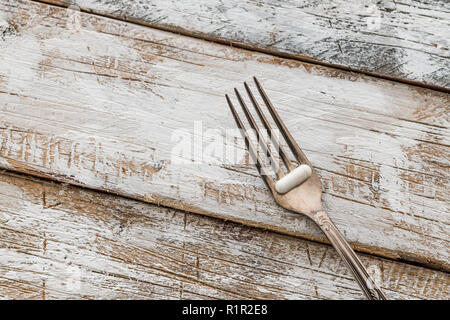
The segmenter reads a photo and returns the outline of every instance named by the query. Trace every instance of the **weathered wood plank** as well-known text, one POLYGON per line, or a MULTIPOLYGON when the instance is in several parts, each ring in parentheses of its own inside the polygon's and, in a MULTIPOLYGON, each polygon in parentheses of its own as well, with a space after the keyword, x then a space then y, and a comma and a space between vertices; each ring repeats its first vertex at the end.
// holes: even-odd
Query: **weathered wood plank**
MULTIPOLYGON (((219 156, 205 158, 202 163, 193 163, 194 155, 186 155, 187 165, 173 161, 172 153, 177 143, 174 134, 180 128, 194 135, 194 121, 202 121, 204 140, 215 137, 209 129, 219 129, 218 138, 223 138, 226 129, 236 128, 222 95, 252 75, 260 77, 288 126, 322 177, 324 186, 324 203, 332 218, 357 250, 412 261, 449 270, 449 110, 449 95, 433 91, 328 68, 224 46, 83 13, 80 15, 81 27, 75 29, 66 9, 25 1, 0 1, 4 31, 0 49, 0 167, 124 195, 128 197, 321 241, 326 241, 315 225, 307 219, 283 210, 276 205, 253 165, 242 162, 234 164, 219 156)), ((230 138, 218 143, 244 150, 242 140, 230 138)))
POLYGON ((139 1, 119 0, 43 0, 47 2, 66 5, 72 3, 84 10, 156 27, 272 53, 280 54, 311 61, 319 62, 392 78, 401 79, 450 90, 450 40, 448 33, 450 26, 450 2, 435 0, 418 1, 406 0, 398 1, 390 0, 380 1, 360 0, 344 1, 328 0, 324 1, 298 0, 279 1, 275 0, 256 1, 252 0, 238 0, 182 1, 170 0, 166 1, 144 0, 139 1))
MULTIPOLYGON (((70 186, 7 174, 0 177, 0 297, 11 299, 121 298, 146 299, 234 298, 253 299, 359 299, 363 297, 356 283, 334 250, 328 246, 210 218, 155 206, 70 186)), ((450 276, 446 273, 383 259, 362 255, 363 262, 372 270, 391 299, 449 299, 450 276)))

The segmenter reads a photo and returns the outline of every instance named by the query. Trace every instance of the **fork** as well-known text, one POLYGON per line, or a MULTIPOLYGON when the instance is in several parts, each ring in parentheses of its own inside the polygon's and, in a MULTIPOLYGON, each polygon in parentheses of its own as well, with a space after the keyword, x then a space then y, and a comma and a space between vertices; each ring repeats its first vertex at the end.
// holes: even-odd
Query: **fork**
POLYGON ((290 173, 296 168, 295 164, 291 161, 277 137, 273 133, 271 126, 246 82, 243 84, 252 104, 272 142, 278 150, 278 154, 285 166, 287 173, 284 172, 271 149, 264 140, 260 129, 238 90, 234 89, 237 99, 243 110, 248 122, 255 133, 263 152, 264 159, 269 161, 277 179, 273 178, 270 170, 262 159, 251 140, 249 132, 245 128, 228 94, 225 96, 234 118, 244 138, 246 146, 254 161, 261 176, 271 191, 276 202, 282 207, 293 212, 305 215, 313 220, 325 234, 353 274, 357 282, 368 299, 373 300, 386 300, 386 297, 374 280, 370 276, 362 263, 348 243, 330 219, 327 213, 322 207, 321 195, 322 191, 320 178, 307 158, 295 141, 272 104, 257 78, 253 77, 254 81, 263 101, 292 153, 299 163, 308 165, 311 169, 310 177, 305 181, 284 194, 277 192, 276 182, 290 173))

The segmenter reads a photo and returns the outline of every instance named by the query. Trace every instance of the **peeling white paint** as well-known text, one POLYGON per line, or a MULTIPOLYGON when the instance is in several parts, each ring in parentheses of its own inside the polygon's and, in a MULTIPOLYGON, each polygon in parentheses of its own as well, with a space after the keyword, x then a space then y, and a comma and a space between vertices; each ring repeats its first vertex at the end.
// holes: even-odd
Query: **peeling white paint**
MULTIPOLYGON (((383 1, 367 0, 338 1, 334 0, 320 1, 303 0, 276 2, 278 1, 246 1, 230 0, 225 2, 216 0, 205 3, 194 1, 164 1, 144 0, 138 1, 112 0, 78 0, 74 2, 82 8, 112 15, 121 19, 131 19, 154 25, 173 28, 190 33, 201 34, 210 38, 232 41, 261 49, 314 59, 318 61, 397 78, 445 88, 449 89, 449 39, 447 35, 447 26, 449 8, 448 3, 436 0, 416 5, 414 1, 406 0, 400 3, 390 0, 383 1)), ((62 2, 73 3, 66 0, 62 2)))
MULTIPOLYGON (((319 172, 324 183, 324 205, 349 240, 395 254, 400 251, 426 259, 436 259, 445 264, 448 259, 448 211, 439 212, 449 184, 442 171, 448 160, 438 154, 449 141, 448 120, 437 112, 423 118, 424 107, 432 106, 438 110, 445 110, 449 99, 444 94, 382 80, 227 47, 152 29, 140 27, 82 13, 83 28, 80 34, 60 32, 44 25, 28 31, 40 35, 28 48, 30 55, 21 56, 17 53, 31 35, 18 35, 12 45, 0 48, 0 55, 8 55, 8 62, 0 61, 0 74, 16 63, 32 79, 0 81, 0 91, 15 93, 3 94, 0 112, 1 166, 27 172, 31 168, 58 180, 92 188, 102 188, 119 194, 292 234, 310 237, 323 236, 311 221, 280 209, 273 199, 254 167, 242 165, 231 167, 216 164, 178 165, 170 162, 172 147, 170 137, 175 129, 192 130, 194 121, 202 121, 204 131, 211 129, 223 130, 236 127, 222 95, 257 74, 291 132, 319 172), (405 219, 404 212, 411 216, 406 229, 396 223, 405 219), (426 154, 421 152, 422 145, 428 149, 426 154), (436 202, 428 194, 436 194, 436 202)), ((52 8, 52 21, 65 21, 65 10, 52 8)), ((242 140, 228 142, 243 149, 242 140)))
MULTIPOLYGON (((285 236, 239 225, 199 216, 116 197, 100 197, 92 191, 40 181, 30 180, 4 175, 0 177, 0 214, 8 212, 9 221, 0 220, 0 244, 7 243, 0 246, 0 296, 9 299, 162 299, 187 299, 192 296, 225 299, 235 298, 280 299, 361 299, 363 295, 336 252, 325 245, 285 236), (55 206, 45 208, 37 190, 47 191, 46 202, 55 206), (24 204, 20 209, 10 206, 17 202, 24 204), (14 286, 8 286, 8 282, 14 282, 14 286)), ((446 273, 372 256, 361 255, 364 264, 383 271, 379 279, 390 299, 446 299, 446 273)))

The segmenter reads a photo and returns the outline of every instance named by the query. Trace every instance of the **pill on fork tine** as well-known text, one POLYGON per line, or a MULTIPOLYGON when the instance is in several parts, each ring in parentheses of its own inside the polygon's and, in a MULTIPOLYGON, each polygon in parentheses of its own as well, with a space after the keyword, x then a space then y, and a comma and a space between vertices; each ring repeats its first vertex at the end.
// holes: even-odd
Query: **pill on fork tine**
POLYGON ((293 170, 275 183, 275 188, 278 193, 283 194, 288 192, 302 183, 310 177, 312 173, 311 168, 307 165, 303 164, 293 170))

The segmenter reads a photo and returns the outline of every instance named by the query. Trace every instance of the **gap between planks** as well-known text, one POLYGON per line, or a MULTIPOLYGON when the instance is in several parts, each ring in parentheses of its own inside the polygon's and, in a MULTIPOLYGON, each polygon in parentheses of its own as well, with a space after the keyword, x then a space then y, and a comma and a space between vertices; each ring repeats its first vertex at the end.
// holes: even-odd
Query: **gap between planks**
MULTIPOLYGON (((139 197, 135 197, 110 190, 101 188, 92 188, 82 183, 78 184, 73 182, 72 180, 56 179, 51 176, 43 174, 38 171, 31 171, 27 172, 11 169, 0 169, 0 177, 3 175, 33 181, 42 181, 42 183, 61 185, 59 186, 69 185, 76 189, 85 190, 99 195, 112 196, 131 201, 137 201, 150 206, 154 206, 166 210, 174 210, 185 214, 185 224, 186 222, 186 215, 192 215, 220 220, 226 223, 236 224, 237 223, 243 226, 260 230, 263 232, 273 233, 274 235, 285 236, 296 238, 300 241, 304 241, 327 246, 329 250, 335 250, 327 238, 312 237, 308 235, 290 235, 272 228, 265 228, 257 224, 253 225, 247 222, 241 222, 229 221, 219 216, 212 215, 206 212, 199 213, 194 210, 190 210, 184 206, 179 207, 170 203, 163 201, 150 202, 139 197)), ((411 260, 396 257, 392 257, 389 253, 382 254, 378 252, 369 252, 365 250, 360 250, 360 248, 352 245, 353 249, 359 254, 407 265, 433 270, 450 274, 447 268, 443 268, 439 265, 431 264, 427 264, 411 260)), ((55 204, 47 205, 44 192, 42 200, 44 208, 52 208, 61 204, 59 202, 55 204)))
MULTIPOLYGON (((381 74, 374 71, 366 70, 362 68, 346 66, 341 64, 331 63, 319 60, 320 59, 294 53, 289 53, 274 49, 266 48, 259 46, 249 44, 231 39, 225 39, 209 35, 208 33, 196 30, 190 30, 184 27, 180 27, 169 25, 148 22, 142 19, 133 17, 132 15, 127 15, 119 17, 114 12, 110 13, 106 11, 91 9, 82 5, 80 5, 80 11, 83 12, 108 18, 119 21, 124 21, 135 24, 190 37, 233 47, 240 48, 250 51, 264 53, 277 57, 291 59, 346 71, 364 74, 373 77, 407 84, 412 86, 416 86, 426 88, 445 93, 450 93, 450 88, 437 85, 429 84, 424 82, 412 80, 406 78, 391 76, 385 73, 381 74)), ((71 1, 49 0, 30 0, 34 2, 42 3, 63 8, 67 8, 71 5, 71 1)))
MULTIPOLYGON (((327 246, 234 223, 156 206, 52 181, 45 181, 20 174, 0 172, 0 228, 4 230, 0 234, 0 296, 11 299, 56 299, 79 298, 102 299, 212 299, 359 299, 363 297, 356 283, 336 252, 327 246)), ((442 272, 362 254, 363 263, 369 265, 390 299, 448 299, 450 276, 442 272)))

